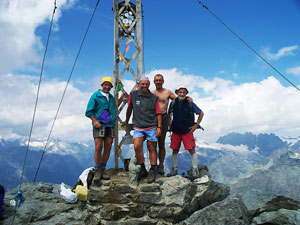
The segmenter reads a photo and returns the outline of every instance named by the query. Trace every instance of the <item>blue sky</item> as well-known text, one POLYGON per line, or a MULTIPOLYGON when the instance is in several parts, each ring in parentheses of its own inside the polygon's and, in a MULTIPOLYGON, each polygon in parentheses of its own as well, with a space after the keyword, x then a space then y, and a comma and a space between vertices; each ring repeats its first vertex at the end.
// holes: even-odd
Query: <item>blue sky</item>
MULTIPOLYGON (((300 136, 299 121, 300 93, 260 59, 196 1, 143 0, 144 18, 143 25, 144 61, 144 73, 151 78, 157 73, 163 73, 165 77, 165 87, 173 90, 182 83, 187 86, 195 102, 206 113, 202 124, 208 129, 203 133, 198 132, 196 136, 205 140, 215 141, 219 136, 232 132, 272 132, 282 136, 292 136, 296 137, 300 136)), ((13 138, 28 135, 33 110, 38 79, 54 2, 53 0, 40 1, 36 0, 5 0, 0 2, 0 26, 3 34, 0 38, 0 46, 3 50, 0 54, 0 102, 2 106, 0 117, 1 137, 13 138)), ((229 0, 225 1, 215 0, 201 1, 245 41, 298 87, 300 86, 300 0, 295 0, 229 0)), ((113 0, 100 2, 77 64, 52 136, 73 141, 91 139, 90 122, 84 115, 85 107, 90 95, 98 88, 102 76, 111 75, 113 68, 113 14, 112 10, 113 0), (70 137, 69 132, 75 130, 74 136, 70 137)), ((97 0, 57 0, 58 7, 48 49, 34 134, 36 138, 46 138, 53 119, 66 81, 69 75, 87 25, 97 0)), ((128 92, 134 83, 130 75, 126 74, 123 81, 128 92)))
MULTIPOLYGON (((259 81, 271 75, 279 78, 283 85, 288 85, 272 69, 259 59, 239 40, 234 36, 204 8, 196 0, 187 2, 164 0, 156 3, 152 1, 143 1, 144 17, 144 69, 146 73, 154 69, 164 69, 177 68, 185 73, 197 74, 209 79, 218 76, 238 83, 259 81)), ((299 77, 287 72, 288 68, 294 68, 300 65, 297 55, 299 51, 298 47, 285 53, 277 58, 271 58, 285 47, 297 46, 300 34, 300 2, 295 0, 283 1, 237 1, 203 1, 203 3, 229 26, 235 32, 293 82, 299 84, 299 77)), ((50 42, 48 60, 59 56, 65 59, 54 64, 46 62, 46 72, 51 77, 55 76, 63 79, 68 76, 77 51, 96 1, 88 1, 76 1, 71 8, 63 10, 61 16, 57 22, 58 31, 52 33, 52 38, 50 42)), ((98 8, 74 73, 74 80, 105 73, 110 74, 113 67, 113 22, 112 1, 100 1, 98 8)), ((49 22, 36 28, 36 34, 42 38, 42 43, 46 43, 49 22)), ((52 12, 53 4, 49 4, 49 11, 52 12)), ((59 1, 56 2, 59 8, 59 1)))

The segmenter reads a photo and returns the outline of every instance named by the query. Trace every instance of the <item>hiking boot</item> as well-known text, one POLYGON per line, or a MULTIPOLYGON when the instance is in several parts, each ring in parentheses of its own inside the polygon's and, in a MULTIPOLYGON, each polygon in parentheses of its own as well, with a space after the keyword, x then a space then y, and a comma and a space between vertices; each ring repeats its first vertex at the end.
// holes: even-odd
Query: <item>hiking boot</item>
POLYGON ((159 164, 157 173, 163 176, 164 174, 164 165, 160 165, 159 164))
POLYGON ((193 177, 197 177, 197 179, 200 175, 199 176, 199 172, 198 168, 193 168, 192 171, 192 175, 193 177))
POLYGON ((149 173, 147 179, 147 183, 151 183, 155 181, 156 176, 157 172, 157 167, 153 168, 152 167, 149 171, 149 173))
POLYGON ((95 171, 93 179, 93 183, 100 183, 102 173, 101 175, 101 168, 96 168, 95 171))
POLYGON ((139 181, 143 179, 145 177, 147 177, 148 173, 146 169, 144 168, 146 167, 141 167, 141 169, 138 175, 137 181, 139 181))
POLYGON ((172 168, 171 172, 167 174, 167 178, 168 177, 174 176, 178 174, 178 169, 176 168, 172 168))
POLYGON ((101 167, 100 169, 101 173, 101 179, 105 180, 109 180, 110 178, 105 169, 105 167, 101 167))

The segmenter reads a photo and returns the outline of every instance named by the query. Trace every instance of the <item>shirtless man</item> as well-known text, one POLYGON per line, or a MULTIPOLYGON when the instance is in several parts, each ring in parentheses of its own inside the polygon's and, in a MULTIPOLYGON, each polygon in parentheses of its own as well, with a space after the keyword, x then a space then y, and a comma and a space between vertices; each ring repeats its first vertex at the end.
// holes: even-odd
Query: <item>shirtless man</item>
POLYGON ((158 95, 159 105, 161 110, 162 116, 162 123, 161 134, 159 138, 158 136, 158 144, 159 150, 158 154, 159 162, 158 173, 162 175, 164 175, 164 169, 165 149, 165 140, 166 134, 168 130, 168 119, 167 110, 170 98, 172 100, 176 98, 175 94, 171 91, 167 89, 163 88, 164 79, 162 74, 156 74, 154 77, 154 83, 156 87, 156 88, 153 92, 157 97, 158 95))

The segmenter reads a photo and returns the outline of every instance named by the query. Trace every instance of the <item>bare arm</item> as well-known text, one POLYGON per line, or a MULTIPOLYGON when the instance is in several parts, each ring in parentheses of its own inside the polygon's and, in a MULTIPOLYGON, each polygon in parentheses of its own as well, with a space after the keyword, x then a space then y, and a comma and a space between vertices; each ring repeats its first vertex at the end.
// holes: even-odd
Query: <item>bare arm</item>
POLYGON ((198 118, 196 124, 194 124, 191 128, 190 132, 194 132, 197 128, 200 123, 201 122, 204 115, 204 114, 202 111, 198 116, 198 118))
POLYGON ((90 119, 92 120, 94 128, 100 128, 101 126, 101 125, 93 115, 90 119))
POLYGON ((123 99, 128 98, 128 95, 125 91, 125 94, 124 92, 118 100, 118 106, 120 106, 120 104, 125 100, 123 99))
POLYGON ((202 119, 204 115, 204 114, 202 111, 198 116, 197 122, 196 122, 198 126, 202 120, 202 119))
POLYGON ((126 113, 126 120, 121 124, 123 125, 127 125, 129 121, 130 117, 132 113, 132 109, 134 109, 132 107, 128 107, 126 113))
POLYGON ((171 91, 169 91, 169 97, 172 101, 173 100, 176 98, 175 94, 171 91))

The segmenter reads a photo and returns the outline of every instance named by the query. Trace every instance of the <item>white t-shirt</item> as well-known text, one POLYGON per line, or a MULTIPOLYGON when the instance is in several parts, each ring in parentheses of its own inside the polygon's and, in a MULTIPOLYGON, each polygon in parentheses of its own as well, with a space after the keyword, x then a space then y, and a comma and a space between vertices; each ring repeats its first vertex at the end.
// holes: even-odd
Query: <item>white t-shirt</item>
POLYGON ((102 95, 106 97, 109 102, 109 93, 105 93, 101 91, 102 95))

